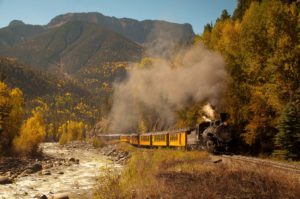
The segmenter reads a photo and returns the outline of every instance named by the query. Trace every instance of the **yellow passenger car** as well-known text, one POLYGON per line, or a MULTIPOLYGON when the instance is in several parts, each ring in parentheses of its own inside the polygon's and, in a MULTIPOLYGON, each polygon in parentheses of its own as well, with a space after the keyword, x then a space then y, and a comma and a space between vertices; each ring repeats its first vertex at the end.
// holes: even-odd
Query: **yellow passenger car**
POLYGON ((140 140, 139 141, 140 145, 143 146, 151 146, 151 134, 141 134, 139 137, 140 140))
POLYGON ((139 135, 138 134, 134 134, 130 136, 130 144, 135 145, 139 145, 139 135))
POLYGON ((130 142, 130 136, 128 135, 121 135, 120 138, 120 142, 130 142))
POLYGON ((185 147, 187 143, 187 132, 183 131, 181 132, 171 132, 169 135, 169 146, 181 147, 185 147))
POLYGON ((168 133, 166 132, 162 132, 164 133, 160 133, 152 134, 152 146, 168 146, 168 133))

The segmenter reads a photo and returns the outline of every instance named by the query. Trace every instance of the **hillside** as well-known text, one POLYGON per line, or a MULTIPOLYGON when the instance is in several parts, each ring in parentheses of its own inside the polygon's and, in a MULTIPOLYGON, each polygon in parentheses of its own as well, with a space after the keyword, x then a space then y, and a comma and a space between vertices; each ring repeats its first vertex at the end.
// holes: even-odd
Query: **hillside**
POLYGON ((74 73, 83 66, 98 65, 103 62, 126 61, 137 61, 141 58, 142 49, 140 46, 129 40, 117 33, 113 32, 98 25, 80 22, 70 22, 63 25, 46 31, 6 50, 1 52, 2 55, 17 58, 21 61, 37 69, 47 70, 53 72, 55 71, 60 72, 74 73))
POLYGON ((24 24, 22 21, 14 20, 8 25, 9 26, 0 29, 0 51, 6 49, 4 48, 10 47, 14 45, 24 41, 30 37, 32 37, 38 34, 43 32, 45 29, 43 26, 33 25, 24 24))
POLYGON ((89 92, 77 85, 73 82, 60 79, 60 81, 58 78, 40 71, 36 71, 31 69, 27 66, 23 64, 17 62, 16 60, 2 57, 0 57, 0 80, 5 82, 8 86, 12 88, 16 87, 20 88, 23 92, 26 98, 32 99, 36 97, 50 96, 62 93, 70 92, 78 96, 89 96, 90 94, 89 92))
POLYGON ((160 38, 169 39, 173 41, 187 43, 191 41, 195 35, 192 28, 191 24, 180 24, 174 23, 158 20, 147 20, 139 21, 134 19, 126 18, 120 18, 105 16, 99 13, 93 12, 87 13, 71 13, 60 15, 52 19, 47 26, 49 28, 60 26, 68 22, 73 21, 80 21, 92 23, 97 24, 112 30, 119 33, 133 41, 143 45, 147 45, 147 43, 151 43, 160 38))

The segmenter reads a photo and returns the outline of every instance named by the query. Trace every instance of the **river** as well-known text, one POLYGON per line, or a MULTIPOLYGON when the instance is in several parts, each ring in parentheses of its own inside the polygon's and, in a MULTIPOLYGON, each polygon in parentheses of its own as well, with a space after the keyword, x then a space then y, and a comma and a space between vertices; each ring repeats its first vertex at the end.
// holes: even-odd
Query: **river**
POLYGON ((15 179, 14 183, 6 185, 0 185, 0 198, 10 199, 15 198, 32 198, 37 197, 40 195, 53 196, 53 194, 63 193, 67 193, 70 198, 80 199, 91 198, 93 194, 93 189, 96 183, 97 177, 109 169, 115 169, 116 171, 122 168, 122 166, 113 163, 109 160, 97 150, 90 147, 61 147, 56 143, 43 143, 42 146, 44 153, 53 157, 58 158, 71 159, 69 158, 79 159, 80 163, 69 166, 54 167, 49 169, 48 175, 42 174, 41 172, 18 178, 15 179))

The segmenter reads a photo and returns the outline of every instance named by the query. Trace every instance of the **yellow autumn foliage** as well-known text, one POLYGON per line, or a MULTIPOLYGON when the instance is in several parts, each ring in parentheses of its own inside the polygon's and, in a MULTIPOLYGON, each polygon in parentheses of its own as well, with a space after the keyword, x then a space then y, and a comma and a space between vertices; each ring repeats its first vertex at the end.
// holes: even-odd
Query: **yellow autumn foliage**
POLYGON ((1 82, 0 83, 0 154, 9 153, 11 152, 11 148, 13 140, 18 133, 22 122, 22 120, 24 113, 24 103, 23 94, 21 90, 17 88, 11 89, 9 89, 5 83, 1 82))
POLYGON ((64 144, 70 141, 79 140, 81 140, 85 138, 85 126, 83 122, 69 121, 60 126, 59 129, 60 138, 59 141, 60 144, 64 144))
POLYGON ((42 116, 40 112, 33 112, 33 116, 26 120, 22 126, 20 131, 20 135, 14 140, 14 148, 17 153, 29 155, 35 154, 37 152, 39 144, 44 140, 45 134, 45 127, 44 122, 42 116))

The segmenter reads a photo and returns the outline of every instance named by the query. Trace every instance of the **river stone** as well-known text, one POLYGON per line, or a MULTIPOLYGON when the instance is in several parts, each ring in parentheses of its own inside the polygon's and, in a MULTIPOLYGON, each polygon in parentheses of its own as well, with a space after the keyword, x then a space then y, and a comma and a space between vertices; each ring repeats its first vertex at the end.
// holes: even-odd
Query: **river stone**
POLYGON ((58 193, 60 194, 55 194, 53 195, 53 199, 69 199, 68 193, 58 193))
POLYGON ((44 199, 48 199, 48 197, 46 195, 42 194, 37 194, 32 198, 44 199))
POLYGON ((222 159, 215 159, 211 161, 213 161, 213 163, 218 163, 222 162, 222 159))
POLYGON ((19 175, 17 176, 20 177, 25 177, 29 175, 24 172, 23 172, 19 175))
POLYGON ((27 168, 30 169, 34 172, 36 172, 42 170, 42 165, 38 163, 36 163, 32 165, 27 168))
POLYGON ((39 199, 47 199, 49 198, 45 195, 41 195, 40 197, 39 195, 39 199))
POLYGON ((51 175, 51 172, 47 170, 43 170, 45 171, 42 171, 42 175, 51 175))
POLYGON ((12 175, 11 171, 9 171, 5 173, 5 176, 9 177, 13 176, 12 175))
POLYGON ((12 182, 12 180, 5 176, 0 176, 0 184, 4 185, 5 184, 11 184, 12 182))
POLYGON ((25 170, 21 173, 27 174, 31 174, 36 172, 36 171, 30 168, 29 168, 25 170))
POLYGON ((53 164, 51 163, 49 163, 43 166, 44 169, 48 169, 53 167, 53 164))

